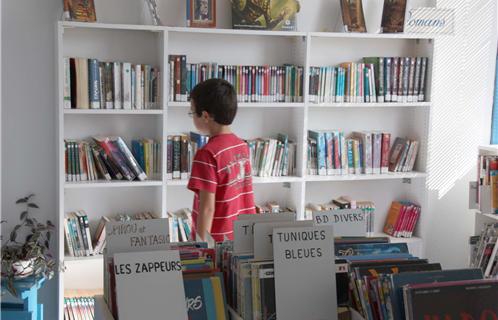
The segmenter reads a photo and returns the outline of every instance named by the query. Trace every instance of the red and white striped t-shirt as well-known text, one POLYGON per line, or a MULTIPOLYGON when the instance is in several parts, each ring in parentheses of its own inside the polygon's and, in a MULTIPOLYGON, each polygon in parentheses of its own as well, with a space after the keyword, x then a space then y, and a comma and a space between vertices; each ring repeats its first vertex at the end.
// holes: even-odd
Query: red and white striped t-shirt
POLYGON ((233 222, 239 214, 255 213, 254 199, 252 185, 251 168, 248 147, 246 143, 233 134, 222 134, 210 138, 208 143, 196 153, 192 165, 191 177, 187 188, 195 192, 192 215, 193 221, 192 234, 195 238, 195 229, 199 207, 199 190, 215 193, 215 212, 211 230, 211 234, 216 241, 223 241, 225 236, 233 241, 233 222))

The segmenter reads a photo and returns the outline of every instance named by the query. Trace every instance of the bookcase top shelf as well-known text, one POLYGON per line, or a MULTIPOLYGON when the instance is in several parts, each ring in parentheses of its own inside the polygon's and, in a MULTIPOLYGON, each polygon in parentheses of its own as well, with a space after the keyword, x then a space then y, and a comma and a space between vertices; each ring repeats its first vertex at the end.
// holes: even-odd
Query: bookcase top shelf
POLYGON ((120 24, 92 23, 65 21, 60 21, 59 25, 64 28, 110 29, 113 30, 124 30, 147 31, 156 32, 165 31, 182 33, 205 34, 232 35, 243 36, 243 35, 252 36, 304 37, 309 36, 313 38, 336 38, 371 39, 383 39, 418 40, 426 39, 431 40, 437 37, 431 34, 416 34, 394 33, 390 34, 356 33, 326 32, 306 32, 278 31, 256 30, 230 29, 206 28, 197 28, 177 27, 142 25, 120 24))
POLYGON ((406 103, 388 102, 383 103, 323 103, 319 104, 309 103, 310 108, 318 109, 337 108, 393 108, 429 108, 432 104, 429 102, 412 102, 406 103))
POLYGON ((64 109, 64 114, 77 115, 160 115, 164 113, 163 110, 134 110, 112 109, 64 109))
POLYGON ((403 173, 393 172, 382 174, 372 174, 350 175, 346 175, 324 176, 313 176, 309 175, 304 179, 309 182, 334 181, 356 181, 379 180, 387 180, 404 179, 408 179, 425 178, 428 174, 421 172, 407 172, 403 173))
POLYGON ((102 188, 123 187, 153 187, 158 186, 158 187, 162 186, 163 182, 159 180, 134 181, 112 180, 110 181, 88 181, 70 182, 66 182, 64 186, 66 190, 67 189, 93 188, 102 188))
MULTIPOLYGON (((246 108, 304 108, 305 104, 303 103, 256 103, 258 102, 251 103, 243 102, 239 102, 237 107, 246 108)), ((186 108, 190 107, 190 102, 168 102, 168 107, 177 108, 186 108)))

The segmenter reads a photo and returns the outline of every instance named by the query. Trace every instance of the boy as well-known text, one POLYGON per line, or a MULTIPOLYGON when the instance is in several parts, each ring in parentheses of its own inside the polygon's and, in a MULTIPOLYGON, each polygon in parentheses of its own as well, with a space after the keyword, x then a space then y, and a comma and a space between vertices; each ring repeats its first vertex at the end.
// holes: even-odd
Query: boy
POLYGON ((234 120, 237 110, 237 97, 233 87, 227 81, 220 79, 210 79, 197 85, 191 92, 191 110, 189 115, 193 117, 194 124, 198 131, 209 136, 209 141, 205 146, 197 151, 192 164, 191 177, 187 187, 195 193, 192 214, 193 223, 192 236, 198 241, 205 241, 208 231, 216 242, 223 241, 225 237, 233 241, 233 222, 239 214, 250 214, 255 213, 253 190, 248 146, 245 142, 232 133, 230 126, 234 120))

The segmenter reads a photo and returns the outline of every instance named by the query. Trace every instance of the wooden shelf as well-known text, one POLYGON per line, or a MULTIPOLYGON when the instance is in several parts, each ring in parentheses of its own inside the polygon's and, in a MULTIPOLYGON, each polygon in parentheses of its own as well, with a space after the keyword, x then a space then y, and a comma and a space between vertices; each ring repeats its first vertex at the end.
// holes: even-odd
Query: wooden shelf
POLYGON ((126 181, 118 180, 104 181, 100 180, 98 181, 90 181, 70 182, 66 182, 64 186, 67 189, 92 188, 106 188, 127 187, 151 187, 162 186, 162 181, 158 180, 134 181, 126 181))
POLYGON ((161 115, 164 113, 163 110, 152 109, 136 110, 109 109, 64 109, 64 114, 73 115, 161 115))
POLYGON ((309 182, 332 181, 356 181, 379 180, 384 180, 407 179, 424 178, 428 175, 426 173, 418 172, 414 172, 398 173, 390 172, 383 174, 372 174, 350 175, 346 175, 324 176, 318 176, 308 175, 305 180, 309 182))
POLYGON ((387 102, 382 103, 319 103, 321 104, 309 103, 308 107, 309 106, 312 110, 327 109, 332 109, 336 108, 340 109, 345 108, 343 109, 352 108, 366 108, 366 109, 370 108, 374 109, 393 108, 429 108, 432 104, 429 102, 413 102, 407 103, 387 102))

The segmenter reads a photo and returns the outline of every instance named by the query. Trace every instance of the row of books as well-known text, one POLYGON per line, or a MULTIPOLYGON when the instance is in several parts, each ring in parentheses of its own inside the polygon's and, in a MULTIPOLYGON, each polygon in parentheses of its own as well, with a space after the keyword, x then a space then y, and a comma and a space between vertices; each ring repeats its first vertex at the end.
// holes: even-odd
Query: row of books
POLYGON ((64 298, 64 320, 93 320, 95 317, 94 306, 95 302, 93 297, 74 297, 70 298, 64 298))
POLYGON ((393 201, 388 212, 383 230, 385 233, 390 235, 394 237, 401 237, 408 238, 412 237, 414 231, 421 214, 421 207, 418 205, 409 201, 393 201))
POLYGON ((255 209, 256 213, 261 214, 269 214, 267 213, 276 214, 286 212, 296 212, 295 208, 290 207, 286 206, 282 206, 275 201, 271 201, 261 205, 255 205, 255 209))
POLYGON ((477 171, 476 202, 477 208, 484 213, 493 214, 498 214, 498 155, 494 151, 487 155, 485 151, 480 151, 478 158, 477 171))
POLYGON ((335 199, 332 199, 329 203, 321 204, 310 203, 306 206, 304 214, 304 220, 313 220, 313 212, 320 211, 325 211, 347 209, 361 209, 364 214, 366 221, 366 235, 371 235, 374 233, 375 227, 374 223, 375 219, 375 204, 371 201, 361 201, 353 199, 349 196, 342 196, 335 199))
POLYGON ((322 131, 308 130, 307 166, 309 175, 337 175, 360 174, 378 174, 390 172, 408 172, 413 170, 418 150, 418 141, 401 138, 396 138, 392 148, 390 144, 391 140, 391 134, 386 132, 374 131, 368 131, 354 132, 347 138, 343 131, 322 131))
POLYGON ((159 68, 144 64, 134 64, 126 62, 105 62, 95 59, 64 57, 64 108, 71 109, 156 109, 160 107, 160 73, 159 68))
POLYGON ((151 176, 161 173, 161 143, 150 139, 132 140, 132 152, 121 137, 97 137, 97 136, 87 141, 81 140, 65 139, 65 179, 69 182, 79 181, 112 180, 120 180, 125 179, 130 181, 137 179, 142 181, 151 176))
POLYGON ((404 103, 425 101, 426 76, 428 63, 428 58, 424 57, 365 57, 362 62, 351 62, 343 63, 338 66, 310 67, 310 84, 309 88, 310 102, 317 103, 354 103, 399 102, 404 103))
POLYGON ((157 218, 154 213, 146 212, 142 212, 131 215, 127 214, 119 214, 111 218, 106 216, 102 216, 92 236, 92 232, 90 227, 88 215, 86 214, 84 210, 77 210, 79 211, 69 212, 65 215, 64 224, 64 228, 66 243, 67 254, 72 257, 82 257, 102 254, 106 245, 105 232, 105 227, 106 223, 112 220, 117 221, 142 220, 147 219, 153 219, 157 218))
POLYGON ((193 158, 198 149, 202 148, 208 141, 210 137, 193 132, 187 134, 167 135, 167 179, 188 179, 191 169, 193 158))
POLYGON ((188 101, 191 90, 199 83, 210 78, 221 78, 231 83, 235 88, 238 102, 303 102, 304 84, 304 68, 300 66, 289 65, 277 66, 263 65, 265 66, 219 65, 216 63, 187 63, 187 57, 184 55, 170 55, 169 58, 169 101, 188 101))
POLYGON ((295 174, 297 146, 295 142, 290 141, 286 134, 278 134, 277 138, 261 138, 246 141, 249 147, 252 171, 253 176, 269 177, 272 176, 291 176, 295 174))
POLYGON ((185 208, 172 212, 168 212, 169 232, 170 238, 170 242, 187 242, 194 241, 191 236, 192 228, 192 214, 191 209, 185 208))
POLYGON ((492 223, 484 225, 478 240, 472 248, 471 253, 470 267, 479 268, 483 271, 485 277, 494 278, 498 275, 498 257, 497 253, 498 249, 498 224, 492 223))
POLYGON ((483 294, 491 294, 494 298, 498 293, 498 283, 484 281, 481 269, 466 269, 442 270, 440 263, 431 263, 427 260, 412 256, 408 251, 406 243, 370 244, 354 248, 338 249, 350 255, 340 257, 347 261, 348 278, 351 290, 351 298, 347 303, 359 312, 366 320, 397 319, 423 319, 425 315, 459 315, 465 313, 473 316, 479 316, 485 305, 491 306, 488 301, 481 300, 483 294), (463 296, 465 299, 458 299, 459 303, 455 304, 456 299, 463 296))

